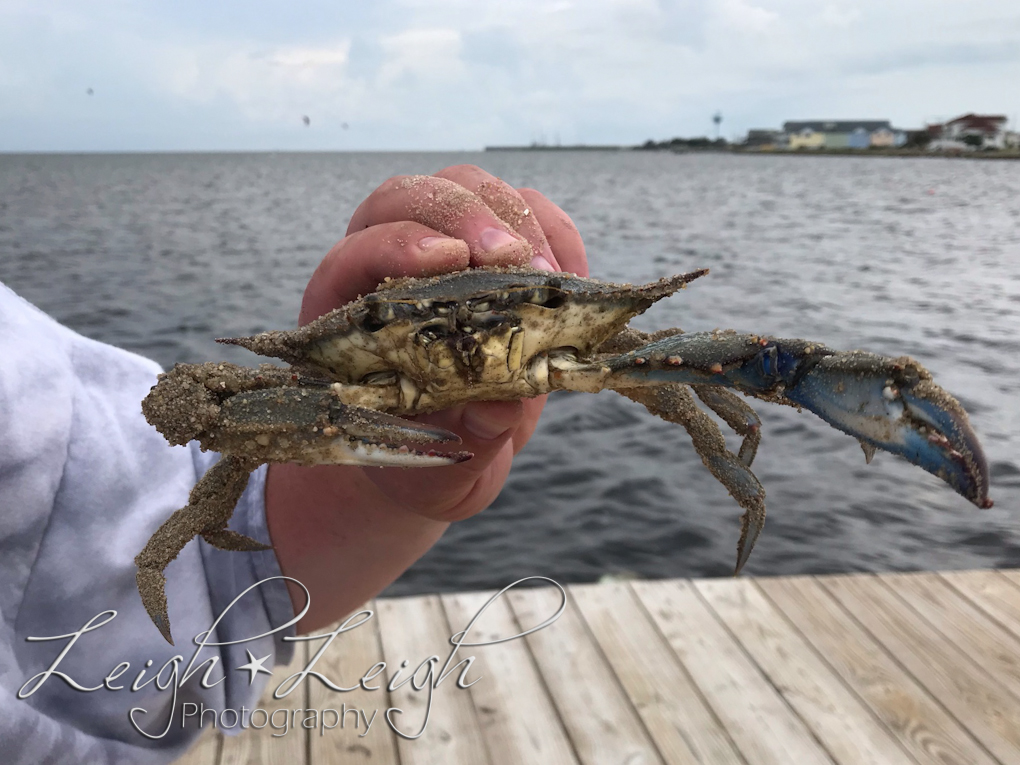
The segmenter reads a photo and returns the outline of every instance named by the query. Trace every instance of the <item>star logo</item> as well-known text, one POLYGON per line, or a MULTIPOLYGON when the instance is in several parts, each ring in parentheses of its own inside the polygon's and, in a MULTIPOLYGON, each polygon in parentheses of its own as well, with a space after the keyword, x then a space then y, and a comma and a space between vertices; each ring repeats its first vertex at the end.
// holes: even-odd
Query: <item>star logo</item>
POLYGON ((249 685, 253 684, 257 674, 261 672, 272 675, 272 672, 263 666, 264 662, 270 658, 271 654, 257 660, 249 649, 245 649, 248 656, 249 662, 236 668, 238 670, 245 670, 250 672, 249 685))

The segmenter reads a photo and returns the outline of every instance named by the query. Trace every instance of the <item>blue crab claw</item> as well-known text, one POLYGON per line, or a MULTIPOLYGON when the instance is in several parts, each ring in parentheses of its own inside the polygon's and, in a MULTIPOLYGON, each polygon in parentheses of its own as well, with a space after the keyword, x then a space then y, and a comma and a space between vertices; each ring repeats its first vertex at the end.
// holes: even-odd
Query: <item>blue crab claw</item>
POLYGON ((896 454, 940 478, 978 507, 990 507, 988 466, 980 444, 960 403, 933 382, 929 372, 907 356, 894 359, 860 351, 838 352, 817 343, 796 339, 779 339, 728 332, 676 334, 600 363, 609 370, 609 386, 622 387, 635 384, 677 383, 726 386, 756 398, 808 409, 836 428, 860 440, 868 462, 877 448, 896 454))

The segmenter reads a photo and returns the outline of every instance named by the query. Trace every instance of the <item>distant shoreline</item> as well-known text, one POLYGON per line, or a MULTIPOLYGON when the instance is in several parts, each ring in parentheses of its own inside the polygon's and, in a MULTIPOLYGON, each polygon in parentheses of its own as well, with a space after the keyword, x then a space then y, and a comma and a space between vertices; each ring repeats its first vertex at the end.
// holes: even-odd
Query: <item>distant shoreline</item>
POLYGON ((738 146, 723 148, 662 148, 646 149, 641 146, 603 145, 535 146, 524 145, 520 146, 486 146, 484 152, 571 151, 617 151, 654 152, 680 154, 720 154, 785 157, 789 156, 808 157, 817 156, 868 157, 990 159, 1013 160, 1020 159, 1020 150, 960 151, 929 151, 921 149, 876 148, 872 149, 823 149, 773 150, 747 149, 738 146))
POLYGON ((533 145, 511 146, 485 146, 484 151, 488 152, 495 151, 626 151, 633 150, 638 147, 618 145, 582 145, 533 145))

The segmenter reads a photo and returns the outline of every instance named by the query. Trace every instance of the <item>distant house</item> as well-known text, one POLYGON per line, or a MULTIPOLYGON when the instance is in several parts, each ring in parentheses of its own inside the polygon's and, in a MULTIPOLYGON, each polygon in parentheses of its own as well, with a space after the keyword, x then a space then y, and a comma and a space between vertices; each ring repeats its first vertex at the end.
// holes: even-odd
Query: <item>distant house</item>
POLYGON ((866 128, 858 126, 848 134, 848 146, 851 148, 864 149, 869 147, 872 143, 872 135, 866 128))
POLYGON ((839 131, 828 131, 823 133, 824 139, 824 147, 827 149, 842 149, 849 148, 849 144, 850 133, 839 131))
POLYGON ((1007 132, 1006 127, 1008 120, 1004 115, 982 115, 970 113, 941 124, 928 125, 928 131, 935 144, 941 141, 961 142, 976 148, 1005 148, 1007 132))
POLYGON ((785 137, 779 130, 765 129, 750 129, 744 143, 745 147, 763 150, 772 150, 785 145, 785 137))
POLYGON ((835 120, 833 121, 792 121, 784 123, 784 132, 789 136, 790 148, 828 148, 832 149, 849 148, 863 149, 873 145, 888 146, 904 145, 906 138, 904 131, 894 129, 888 120, 835 120), (876 135, 879 142, 875 143, 876 135))
POLYGON ((784 125, 784 131, 788 137, 788 145, 791 150, 802 149, 815 149, 822 148, 825 144, 825 133, 815 130, 809 126, 803 127, 796 130, 791 130, 784 125))
POLYGON ((894 129, 881 128, 872 132, 870 136, 870 146, 883 148, 896 147, 900 147, 906 144, 908 138, 907 131, 894 129))

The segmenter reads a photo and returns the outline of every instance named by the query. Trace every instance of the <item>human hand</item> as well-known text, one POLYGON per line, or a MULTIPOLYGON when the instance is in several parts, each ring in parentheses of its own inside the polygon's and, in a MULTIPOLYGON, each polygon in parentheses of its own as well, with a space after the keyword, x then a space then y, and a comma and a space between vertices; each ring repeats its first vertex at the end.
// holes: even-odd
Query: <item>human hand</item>
MULTIPOLYGON (((419 418, 457 433, 464 441, 458 448, 474 453, 472 460, 447 467, 412 469, 277 464, 270 466, 266 492, 267 521, 283 573, 302 581, 312 594, 312 606, 299 628, 305 631, 330 622, 376 594, 433 545, 450 522, 472 516, 492 503, 506 480, 514 454, 522 448, 535 429, 545 396, 520 402, 477 402, 419 418)), ((531 189, 516 190, 474 165, 449 167, 433 176, 402 176, 386 181, 362 203, 352 217, 347 234, 322 261, 306 288, 299 321, 303 324, 374 289, 387 277, 436 275, 483 265, 523 265, 587 275, 587 263, 581 238, 567 215, 540 193, 531 189)), ((304 606, 303 596, 292 590, 297 610, 304 606)))

